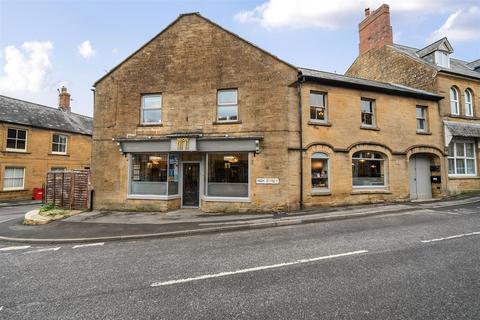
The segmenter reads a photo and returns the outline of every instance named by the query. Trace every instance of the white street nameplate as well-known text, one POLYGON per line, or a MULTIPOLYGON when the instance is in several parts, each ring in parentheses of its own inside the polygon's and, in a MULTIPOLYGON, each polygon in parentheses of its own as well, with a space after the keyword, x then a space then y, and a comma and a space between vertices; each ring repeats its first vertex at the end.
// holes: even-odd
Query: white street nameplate
POLYGON ((279 184, 279 178, 256 178, 256 184, 279 184))

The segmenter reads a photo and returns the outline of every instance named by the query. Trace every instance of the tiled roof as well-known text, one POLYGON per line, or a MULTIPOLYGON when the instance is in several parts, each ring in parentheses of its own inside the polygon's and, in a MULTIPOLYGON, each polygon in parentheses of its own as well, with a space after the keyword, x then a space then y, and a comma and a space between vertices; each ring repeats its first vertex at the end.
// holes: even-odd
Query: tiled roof
POLYGON ((471 66, 471 63, 461 60, 453 58, 450 58, 450 68, 446 68, 438 66, 434 62, 426 60, 421 58, 419 54, 419 49, 398 44, 394 44, 392 47, 396 50, 404 53, 408 55, 419 62, 426 63, 432 67, 440 71, 462 75, 478 79, 480 79, 480 72, 473 69, 475 68, 471 66))
POLYGON ((56 130, 64 132, 77 133, 87 135, 92 135, 93 123, 93 119, 90 117, 60 110, 61 109, 44 106, 34 103, 0 95, 0 122, 4 122, 41 128, 56 130))
POLYGON ((416 97, 431 100, 439 100, 444 97, 434 93, 397 84, 380 82, 376 81, 353 77, 327 72, 312 69, 302 68, 298 68, 302 75, 311 79, 326 83, 349 87, 367 89, 374 91, 386 92, 392 94, 416 97))

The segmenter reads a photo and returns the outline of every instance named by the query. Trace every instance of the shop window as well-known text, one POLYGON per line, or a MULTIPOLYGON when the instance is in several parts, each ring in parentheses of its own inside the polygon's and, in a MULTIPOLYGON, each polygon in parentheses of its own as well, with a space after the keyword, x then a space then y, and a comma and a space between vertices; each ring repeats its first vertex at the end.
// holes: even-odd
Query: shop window
POLYGON ((7 191, 10 190, 24 190, 25 168, 21 167, 7 167, 5 168, 4 179, 3 190, 7 191))
POLYGON ((130 194, 133 195, 178 195, 178 156, 174 154, 158 153, 153 154, 132 154, 131 157, 130 194))
POLYGON ((416 109, 416 115, 417 131, 420 132, 426 132, 428 131, 427 118, 427 108, 422 106, 417 106, 416 109))
POLYGON ((448 150, 448 171, 450 175, 471 176, 475 176, 477 164, 476 163, 476 157, 475 146, 474 142, 456 142, 454 141, 450 143, 448 150))
POLYGON ((367 127, 374 127, 376 126, 375 121, 375 102, 374 100, 366 99, 361 99, 361 116, 362 126, 367 127))
POLYGON ((141 115, 141 120, 142 124, 149 125, 161 124, 162 120, 162 95, 158 94, 149 94, 147 95, 143 95, 141 105, 142 110, 141 115))
POLYGON ((385 161, 384 157, 381 153, 366 151, 362 151, 354 154, 352 158, 352 167, 353 183, 353 187, 386 187, 385 161))
POLYGON ((10 128, 8 128, 7 133, 7 142, 6 149, 9 151, 26 151, 27 131, 22 129, 10 128))
POLYGON ((459 109, 459 102, 458 91, 455 87, 451 87, 450 90, 450 95, 451 113, 453 115, 458 115, 460 114, 459 109))
POLYGON ((316 122, 328 122, 327 113, 326 95, 322 93, 311 92, 310 95, 310 120, 316 122))
POLYGON ((465 112, 465 115, 468 116, 472 116, 474 115, 473 108, 473 95, 471 90, 470 89, 466 89, 464 93, 465 112))
POLYGON ((217 95, 217 121, 222 122, 234 121, 238 121, 238 94, 237 89, 229 89, 227 90, 218 90, 217 95))
POLYGON ((329 190, 329 162, 328 155, 324 153, 314 153, 311 158, 311 177, 312 187, 313 191, 318 191, 329 190))
POLYGON ((52 153, 59 154, 66 154, 67 150, 67 136, 65 135, 57 134, 53 134, 52 139, 52 153))
POLYGON ((214 197, 236 197, 245 198, 249 196, 249 168, 248 153, 223 153, 221 154, 208 154, 208 171, 207 192, 207 196, 214 197))

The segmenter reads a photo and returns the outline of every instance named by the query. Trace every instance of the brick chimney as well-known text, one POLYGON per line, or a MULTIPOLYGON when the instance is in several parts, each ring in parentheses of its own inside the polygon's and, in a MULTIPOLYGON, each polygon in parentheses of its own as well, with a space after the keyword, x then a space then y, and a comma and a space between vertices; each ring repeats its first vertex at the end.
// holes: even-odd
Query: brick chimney
POLYGON ((70 105, 70 93, 67 92, 67 88, 64 86, 62 86, 59 93, 59 109, 63 111, 69 111, 71 110, 70 105))
POLYGON ((384 4, 377 9, 371 12, 369 8, 365 9, 365 18, 359 25, 359 35, 360 39, 359 50, 361 55, 372 49, 382 48, 384 45, 393 45, 393 34, 390 19, 390 14, 389 5, 384 4))

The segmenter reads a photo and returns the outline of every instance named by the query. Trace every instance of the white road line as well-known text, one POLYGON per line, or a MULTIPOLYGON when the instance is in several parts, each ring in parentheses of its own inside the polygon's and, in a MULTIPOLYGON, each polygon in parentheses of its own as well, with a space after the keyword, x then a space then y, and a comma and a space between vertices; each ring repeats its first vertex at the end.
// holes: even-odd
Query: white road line
POLYGON ((0 306, 0 311, 2 311, 4 307, 5 306, 0 306))
POLYGON ((189 282, 206 279, 215 278, 239 274, 259 271, 264 270, 284 267, 298 264, 302 264, 317 261, 335 258, 354 255, 366 253, 369 251, 367 250, 360 250, 351 252, 337 254, 306 259, 297 260, 292 262, 288 262, 271 265, 255 267, 251 268, 236 270, 236 271, 223 272, 215 274, 209 274, 196 277, 173 280, 162 282, 158 282, 151 284, 151 287, 165 286, 170 285, 189 282))
POLYGON ((40 252, 55 251, 59 250, 62 247, 55 247, 53 248, 42 248, 37 250, 29 251, 25 252, 25 254, 36 253, 40 252))
POLYGON ((21 250, 26 249, 32 247, 28 245, 29 246, 15 246, 0 248, 0 251, 8 251, 21 250))
POLYGON ((450 236, 449 237, 439 238, 427 240, 423 240, 420 242, 424 243, 427 243, 440 241, 447 240, 455 239, 465 237, 476 235, 480 235, 480 232, 472 232, 470 233, 462 234, 450 236))
POLYGON ((2 223, 17 219, 18 218, 10 218, 12 219, 8 219, 0 221, 0 223, 2 223))
POLYGON ((104 244, 104 242, 100 242, 98 243, 93 243, 78 245, 76 245, 72 247, 73 249, 87 247, 99 246, 103 246, 104 244))

